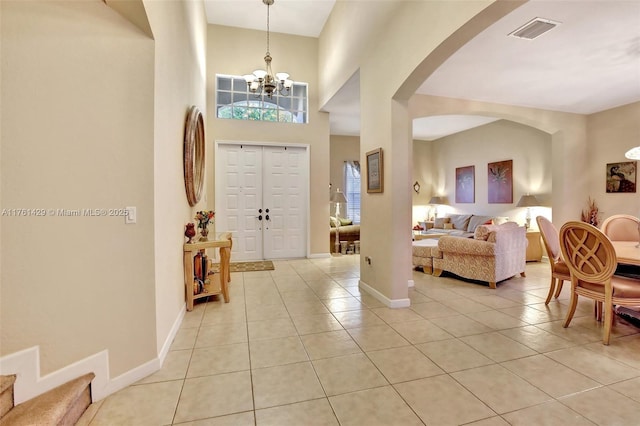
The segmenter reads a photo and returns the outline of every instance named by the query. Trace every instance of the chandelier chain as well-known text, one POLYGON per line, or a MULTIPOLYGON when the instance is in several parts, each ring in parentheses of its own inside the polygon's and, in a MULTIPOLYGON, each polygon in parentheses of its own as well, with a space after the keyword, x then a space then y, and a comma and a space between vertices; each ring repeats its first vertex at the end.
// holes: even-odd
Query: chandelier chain
POLYGON ((270 6, 271 5, 267 4, 267 54, 270 55, 270 6))

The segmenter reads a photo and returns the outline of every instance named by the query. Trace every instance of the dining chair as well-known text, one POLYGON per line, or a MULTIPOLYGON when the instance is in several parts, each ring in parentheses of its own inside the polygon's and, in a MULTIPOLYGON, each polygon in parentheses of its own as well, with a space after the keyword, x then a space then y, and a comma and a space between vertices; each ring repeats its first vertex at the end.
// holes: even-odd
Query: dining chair
POLYGON ((571 277, 568 267, 562 258, 562 254, 560 249, 559 234, 553 223, 543 216, 537 216, 536 220, 548 256, 551 269, 551 279, 550 288, 544 305, 548 305, 552 297, 558 298, 562 290, 564 281, 570 281, 571 277))
POLYGON ((639 242, 640 233, 640 219, 631 215, 621 214, 616 214, 605 219, 601 226, 602 231, 611 241, 632 241, 639 242))
POLYGON ((570 221, 562 226, 559 233, 559 238, 562 255, 571 273, 571 303, 563 327, 568 328, 577 307, 578 296, 584 296, 602 304, 604 316, 603 337, 603 344, 609 344, 612 325, 614 320, 614 305, 629 306, 640 306, 640 280, 614 275, 617 264, 617 259, 614 247, 609 238, 601 231, 595 227, 584 222, 570 221))

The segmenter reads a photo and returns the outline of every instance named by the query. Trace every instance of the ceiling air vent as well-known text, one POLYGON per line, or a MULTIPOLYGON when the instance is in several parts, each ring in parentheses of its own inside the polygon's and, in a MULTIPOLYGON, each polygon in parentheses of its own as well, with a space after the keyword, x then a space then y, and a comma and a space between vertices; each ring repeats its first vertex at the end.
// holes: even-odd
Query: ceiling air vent
POLYGON ((546 19, 540 18, 535 18, 530 21, 508 35, 515 37, 530 40, 532 40, 536 38, 560 24, 560 22, 557 22, 546 19))

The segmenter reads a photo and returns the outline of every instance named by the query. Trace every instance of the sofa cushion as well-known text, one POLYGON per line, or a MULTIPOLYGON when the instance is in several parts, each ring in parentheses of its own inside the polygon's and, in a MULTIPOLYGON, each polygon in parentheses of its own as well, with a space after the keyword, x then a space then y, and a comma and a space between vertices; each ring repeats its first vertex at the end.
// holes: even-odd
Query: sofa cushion
POLYGON ((492 224, 493 217, 491 216, 485 216, 473 215, 470 219, 468 224, 467 231, 468 232, 475 232, 475 231, 479 225, 488 224, 492 224))
POLYGON ((330 227, 336 227, 336 225, 337 219, 334 217, 330 216, 330 227))
POLYGON ((444 225, 444 229, 453 229, 453 224, 451 223, 445 223, 444 225))
POLYGON ((450 222, 450 218, 448 217, 444 217, 440 218, 435 218, 433 227, 439 229, 443 229, 445 223, 449 223, 450 222))
POLYGON ((453 214, 449 216, 450 221, 453 225, 454 230, 455 229, 462 230, 467 230, 468 225, 470 219, 472 215, 453 214))
POLYGON ((340 225, 343 226, 352 225, 353 223, 352 219, 344 218, 339 218, 340 225))

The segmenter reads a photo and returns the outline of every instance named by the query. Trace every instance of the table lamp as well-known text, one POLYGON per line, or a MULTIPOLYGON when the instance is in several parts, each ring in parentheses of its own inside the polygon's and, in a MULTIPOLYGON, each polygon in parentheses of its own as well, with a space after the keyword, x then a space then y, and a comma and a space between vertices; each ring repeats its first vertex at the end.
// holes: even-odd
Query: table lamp
POLYGON ((340 216, 340 204, 346 204, 347 200, 343 192, 338 188, 332 195, 330 199, 330 203, 335 203, 336 207, 336 231, 335 244, 334 242, 335 250, 334 248, 335 253, 339 253, 339 238, 340 216))
POLYGON ((526 214, 526 221, 525 225, 526 229, 530 229, 531 215, 530 208, 535 207, 540 205, 540 203, 535 196, 527 194, 521 197, 516 206, 519 207, 527 207, 526 214))
POLYGON ((444 197, 436 196, 432 196, 428 204, 431 205, 435 206, 434 218, 437 218, 438 214, 437 207, 439 205, 445 204, 443 198, 444 197))

